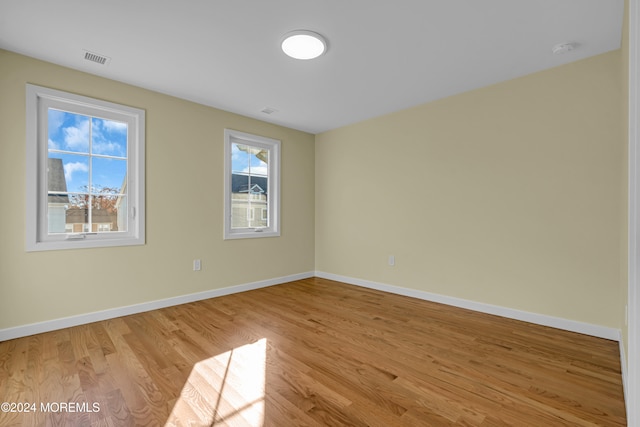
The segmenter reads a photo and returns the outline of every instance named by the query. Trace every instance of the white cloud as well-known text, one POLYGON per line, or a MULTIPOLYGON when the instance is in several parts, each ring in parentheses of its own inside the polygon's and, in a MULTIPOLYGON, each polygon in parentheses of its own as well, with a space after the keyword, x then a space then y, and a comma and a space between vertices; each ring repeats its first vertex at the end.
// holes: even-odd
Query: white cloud
POLYGON ((78 172, 88 172, 88 167, 85 163, 79 162, 75 162, 71 163, 65 163, 63 167, 64 167, 65 177, 67 183, 71 182, 73 177, 73 173, 78 172))
POLYGON ((68 148, 77 151, 86 151, 88 148, 89 139, 88 141, 89 131, 89 120, 82 120, 78 122, 78 126, 72 126, 63 128, 65 142, 68 148))
POLYGON ((268 175, 268 168, 265 163, 261 163, 265 166, 254 166, 249 169, 249 167, 245 168, 242 172, 249 173, 249 172, 253 175, 269 176, 268 175))
POLYGON ((126 140, 126 134, 127 124, 122 122, 117 122, 101 119, 94 118, 92 121, 93 125, 92 130, 92 152, 96 154, 103 154, 119 156, 126 156, 125 148, 126 140), (118 142, 119 139, 123 142, 118 142))
POLYGON ((65 113, 61 111, 53 109, 48 109, 48 133, 49 137, 48 142, 48 149, 61 149, 59 141, 54 141, 51 137, 52 135, 57 138, 59 137, 58 134, 60 127, 63 125, 65 117, 65 113))
POLYGON ((94 153, 101 154, 108 154, 120 156, 124 156, 127 154, 123 152, 123 148, 119 144, 112 142, 106 141, 102 142, 98 142, 94 141, 92 148, 94 153))
POLYGON ((52 109, 48 109, 48 121, 49 133, 55 133, 61 127, 64 122, 65 114, 63 111, 52 109))
POLYGON ((127 128, 127 123, 107 120, 102 121, 104 128, 110 132, 115 132, 122 133, 126 132, 127 128))

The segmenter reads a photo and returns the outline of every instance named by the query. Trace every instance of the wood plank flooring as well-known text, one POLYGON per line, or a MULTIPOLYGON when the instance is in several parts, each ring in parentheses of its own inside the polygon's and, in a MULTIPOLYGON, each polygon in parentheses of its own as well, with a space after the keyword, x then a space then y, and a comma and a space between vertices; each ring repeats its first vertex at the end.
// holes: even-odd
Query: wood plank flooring
POLYGON ((625 426, 626 422, 617 342, 601 339, 315 278, 22 338, 0 342, 0 402, 14 403, 13 412, 0 411, 0 426, 418 426, 625 426))

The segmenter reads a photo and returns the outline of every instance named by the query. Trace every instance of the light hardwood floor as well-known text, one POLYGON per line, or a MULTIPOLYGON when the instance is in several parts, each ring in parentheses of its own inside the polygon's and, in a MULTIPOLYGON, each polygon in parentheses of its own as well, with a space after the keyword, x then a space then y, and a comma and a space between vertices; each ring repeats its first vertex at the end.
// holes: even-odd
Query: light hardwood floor
POLYGON ((315 278, 22 338, 0 342, 0 402, 31 405, 35 412, 0 412, 0 425, 103 426, 138 425, 247 426, 419 426, 625 426, 625 414, 617 343, 605 340, 315 278))

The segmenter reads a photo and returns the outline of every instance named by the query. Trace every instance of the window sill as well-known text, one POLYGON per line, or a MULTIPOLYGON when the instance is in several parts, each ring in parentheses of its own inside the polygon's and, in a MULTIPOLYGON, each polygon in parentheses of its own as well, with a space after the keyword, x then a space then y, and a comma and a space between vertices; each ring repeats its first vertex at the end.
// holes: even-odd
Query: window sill
POLYGON ((258 238, 277 237, 281 236, 279 231, 258 231, 252 230, 254 231, 230 232, 226 231, 224 236, 224 240, 243 239, 258 238))

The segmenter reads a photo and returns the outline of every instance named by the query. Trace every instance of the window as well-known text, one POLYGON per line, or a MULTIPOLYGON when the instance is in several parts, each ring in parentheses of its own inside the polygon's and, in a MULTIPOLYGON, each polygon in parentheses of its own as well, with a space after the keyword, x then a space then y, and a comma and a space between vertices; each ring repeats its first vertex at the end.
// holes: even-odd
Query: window
POLYGON ((144 173, 145 111, 33 85, 27 85, 27 212, 26 249, 30 251, 144 244, 144 173))
POLYGON ((225 142, 225 202, 224 239, 280 236, 279 214, 279 172, 280 141, 227 129, 224 134, 225 142))

